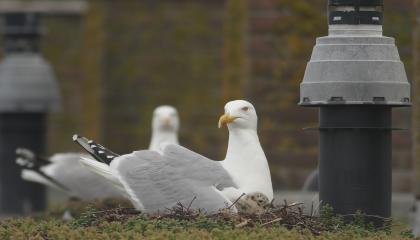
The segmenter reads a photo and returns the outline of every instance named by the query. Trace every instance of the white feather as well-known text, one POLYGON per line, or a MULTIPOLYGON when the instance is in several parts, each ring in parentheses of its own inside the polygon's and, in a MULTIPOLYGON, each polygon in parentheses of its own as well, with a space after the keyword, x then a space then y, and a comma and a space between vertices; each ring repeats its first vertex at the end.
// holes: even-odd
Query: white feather
POLYGON ((68 194, 69 192, 58 186, 53 182, 43 176, 35 171, 27 169, 23 169, 21 172, 21 176, 24 180, 38 183, 42 184, 60 191, 64 191, 68 194))
POLYGON ((118 178, 109 167, 109 166, 103 163, 97 161, 93 159, 85 157, 81 157, 80 162, 82 165, 91 171, 107 179, 108 180, 123 193, 125 192, 123 185, 121 183, 118 178))

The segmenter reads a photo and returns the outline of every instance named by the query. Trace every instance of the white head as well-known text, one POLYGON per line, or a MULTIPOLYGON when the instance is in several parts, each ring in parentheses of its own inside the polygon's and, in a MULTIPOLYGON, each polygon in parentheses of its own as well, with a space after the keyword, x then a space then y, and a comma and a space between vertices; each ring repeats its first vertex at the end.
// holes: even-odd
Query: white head
POLYGON ((179 128, 179 118, 177 110, 174 107, 166 105, 165 105, 157 107, 154 111, 152 121, 152 125, 153 131, 166 132, 177 132, 179 128))
POLYGON ((258 118, 254 106, 250 103, 244 100, 236 100, 228 102, 225 106, 225 114, 220 117, 218 125, 220 129, 223 126, 227 126, 229 130, 236 129, 240 129, 257 130, 257 126, 258 118))

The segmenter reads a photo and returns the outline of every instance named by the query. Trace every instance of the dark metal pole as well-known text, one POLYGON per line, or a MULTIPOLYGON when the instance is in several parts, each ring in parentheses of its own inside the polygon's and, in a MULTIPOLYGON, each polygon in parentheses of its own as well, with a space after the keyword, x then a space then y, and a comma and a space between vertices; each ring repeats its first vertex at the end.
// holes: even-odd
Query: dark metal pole
POLYGON ((0 177, 0 212, 3 214, 20 214, 35 211, 42 211, 45 207, 45 188, 38 184, 23 181, 20 176, 20 169, 14 161, 15 157, 15 149, 19 147, 25 147, 41 153, 45 153, 46 139, 46 113, 4 113, 0 115, 0 154, 1 158, 0 177))
POLYGON ((320 153, 319 174, 320 190, 319 197, 323 204, 330 204, 338 214, 351 214, 359 210, 366 214, 386 217, 390 217, 391 211, 391 174, 392 122, 391 107, 385 106, 331 106, 329 107, 321 107, 319 115, 320 123, 320 153))

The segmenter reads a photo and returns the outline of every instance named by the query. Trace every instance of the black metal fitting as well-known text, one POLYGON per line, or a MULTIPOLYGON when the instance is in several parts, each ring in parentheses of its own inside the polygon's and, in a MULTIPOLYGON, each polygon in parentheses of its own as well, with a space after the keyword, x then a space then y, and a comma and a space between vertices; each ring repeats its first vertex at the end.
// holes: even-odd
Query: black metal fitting
POLYGON ((329 5, 329 24, 332 25, 344 24, 355 25, 365 24, 372 25, 382 25, 383 21, 383 0, 329 0, 328 7, 329 5))
POLYGON ((328 3, 329 6, 383 6, 383 0, 329 0, 328 3))
POLYGON ((40 37, 42 33, 39 22, 39 16, 34 13, 10 13, 4 15, 4 24, 2 27, 2 33, 4 34, 5 48, 5 53, 18 52, 38 52, 39 50, 40 37))

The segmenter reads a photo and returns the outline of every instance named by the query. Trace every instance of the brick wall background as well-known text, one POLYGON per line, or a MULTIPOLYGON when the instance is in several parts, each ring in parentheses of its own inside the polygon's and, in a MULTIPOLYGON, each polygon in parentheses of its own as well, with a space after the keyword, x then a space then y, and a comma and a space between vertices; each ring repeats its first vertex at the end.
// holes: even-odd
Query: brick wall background
MULTIPOLYGON (((327 35, 326 10, 326 0, 187 0, 101 1, 91 0, 89 11, 82 17, 47 16, 43 20, 48 30, 43 42, 43 51, 46 57, 54 66, 60 84, 63 100, 63 111, 50 116, 49 141, 49 153, 80 150, 71 141, 72 134, 76 132, 94 138, 120 153, 147 147, 150 136, 149 126, 152 111, 155 106, 169 103, 179 108, 181 119, 181 144, 215 159, 223 159, 227 141, 227 130, 217 130, 216 125, 226 100, 236 98, 247 98, 255 104, 259 114, 260 139, 269 160, 275 188, 296 189, 300 188, 307 174, 316 167, 318 134, 314 131, 302 131, 303 127, 315 127, 317 122, 317 110, 297 107, 300 82, 317 36, 327 35)), ((395 37, 410 80, 412 75, 412 30, 414 19, 411 0, 386 0, 385 35, 395 37)), ((411 136, 409 130, 394 133, 394 190, 407 191, 411 189, 411 136)), ((410 109, 397 109, 394 113, 395 126, 409 128, 410 109)))

